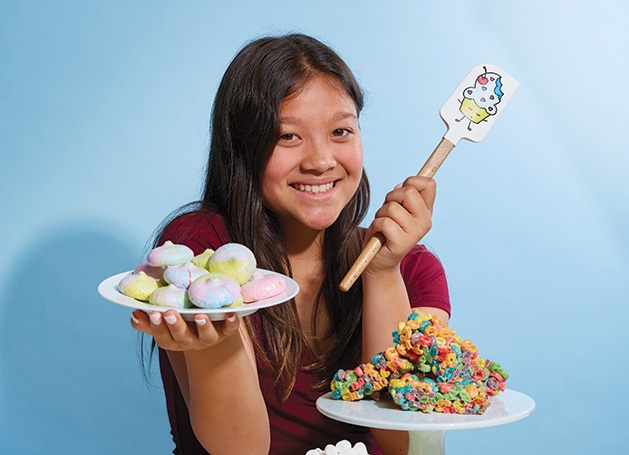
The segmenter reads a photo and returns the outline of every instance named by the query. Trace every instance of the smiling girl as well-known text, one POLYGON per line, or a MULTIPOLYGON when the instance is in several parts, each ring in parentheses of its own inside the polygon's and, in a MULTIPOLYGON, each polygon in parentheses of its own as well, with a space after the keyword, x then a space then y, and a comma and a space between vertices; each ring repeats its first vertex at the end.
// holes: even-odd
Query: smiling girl
POLYGON ((225 321, 213 322, 205 315, 195 315, 195 323, 186 323, 175 310, 151 313, 133 312, 132 326, 152 336, 159 347, 160 366, 176 454, 305 454, 307 450, 344 440, 365 442, 371 455, 406 453, 409 444, 406 433, 364 428, 336 422, 318 413, 314 401, 328 390, 333 373, 367 360, 391 345, 391 333, 415 306, 447 322, 450 308, 445 274, 438 259, 417 242, 429 231, 436 186, 432 179, 412 176, 389 193, 368 230, 359 227, 369 205, 369 186, 363 167, 363 151, 358 121, 364 97, 347 65, 333 50, 316 39, 299 34, 257 39, 242 48, 228 67, 217 92, 212 113, 210 152, 203 198, 169 221, 156 240, 156 246, 167 240, 188 245, 197 254, 229 242, 243 243, 254 252, 259 267, 292 276, 301 290, 291 302, 260 310, 243 318, 230 313, 225 321), (337 286, 369 238, 378 231, 387 240, 358 282, 345 294, 337 286))

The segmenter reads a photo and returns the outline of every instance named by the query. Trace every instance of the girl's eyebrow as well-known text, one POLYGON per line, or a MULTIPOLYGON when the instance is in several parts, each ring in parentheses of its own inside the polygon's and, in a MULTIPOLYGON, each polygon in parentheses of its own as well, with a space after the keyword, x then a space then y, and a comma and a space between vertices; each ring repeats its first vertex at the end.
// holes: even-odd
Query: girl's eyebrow
MULTIPOLYGON (((347 119, 347 118, 356 119, 358 118, 356 113, 347 111, 340 111, 333 115, 331 121, 339 121, 347 119)), ((293 124, 299 123, 299 119, 295 117, 280 117, 280 123, 293 124)))
POLYGON ((348 118, 357 119, 357 117, 356 113, 350 112, 345 112, 341 111, 334 115, 333 120, 343 120, 348 118))

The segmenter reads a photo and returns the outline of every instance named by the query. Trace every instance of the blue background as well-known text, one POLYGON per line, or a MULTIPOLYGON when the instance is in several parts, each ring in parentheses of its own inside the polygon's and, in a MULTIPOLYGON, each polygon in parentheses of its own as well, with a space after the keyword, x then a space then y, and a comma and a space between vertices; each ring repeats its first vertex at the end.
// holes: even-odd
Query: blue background
POLYGON ((153 367, 153 385, 144 381, 137 357, 137 335, 128 323, 130 311, 102 300, 95 290, 101 279, 136 266, 145 251, 145 243, 166 213, 199 196, 208 144, 207 122, 218 80, 236 51, 248 40, 267 33, 302 31, 330 43, 350 63, 369 99, 361 119, 367 170, 373 185, 373 200, 368 222, 390 188, 418 170, 446 131, 437 111, 470 69, 480 63, 496 64, 520 80, 520 88, 486 139, 478 144, 460 142, 437 175, 438 195, 433 228, 424 241, 441 258, 448 274, 454 311, 451 326, 478 345, 481 355, 501 362, 511 374, 508 385, 535 398, 538 407, 529 418, 503 427, 446 433, 448 454, 487 454, 626 453, 629 400, 624 389, 629 371, 626 358, 627 295, 629 290, 629 241, 627 111, 629 5, 619 0, 598 2, 530 0, 526 2, 462 1, 243 1, 111 1, 105 2, 4 0, 0 17, 0 240, 0 454, 168 454, 173 449, 157 372, 153 367))

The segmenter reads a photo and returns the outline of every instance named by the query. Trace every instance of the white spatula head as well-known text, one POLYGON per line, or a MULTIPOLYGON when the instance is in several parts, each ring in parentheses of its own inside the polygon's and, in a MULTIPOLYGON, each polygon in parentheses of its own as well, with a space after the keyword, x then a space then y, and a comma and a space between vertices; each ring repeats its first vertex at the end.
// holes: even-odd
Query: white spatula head
POLYGON ((482 140, 498 118, 519 85, 518 81, 497 66, 489 64, 481 64, 471 70, 441 108, 440 115, 448 128, 444 137, 455 145, 463 138, 477 143, 482 140))

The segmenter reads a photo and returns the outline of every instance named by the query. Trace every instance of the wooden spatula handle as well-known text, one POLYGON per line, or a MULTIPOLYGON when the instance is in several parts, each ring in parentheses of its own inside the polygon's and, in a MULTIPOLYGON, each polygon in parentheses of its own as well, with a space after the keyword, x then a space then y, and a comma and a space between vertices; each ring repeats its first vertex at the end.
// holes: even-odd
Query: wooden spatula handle
MULTIPOLYGON (((357 280, 365 269, 381 248, 385 241, 384 236, 380 233, 376 233, 367 243, 358 257, 339 285, 341 291, 347 292, 357 280)), ((428 159, 418 174, 419 176, 432 177, 443 163, 455 145, 447 139, 443 138, 428 159)))
POLYGON ((417 175, 427 177, 433 177, 434 175, 445 160, 455 145, 450 141, 444 137, 440 142, 428 159, 417 175))
POLYGON ((385 241, 384 236, 380 233, 376 233, 368 242, 364 247, 362 251, 354 263, 341 282, 339 286, 343 292, 347 292, 357 280, 367 266, 379 251, 385 241))

